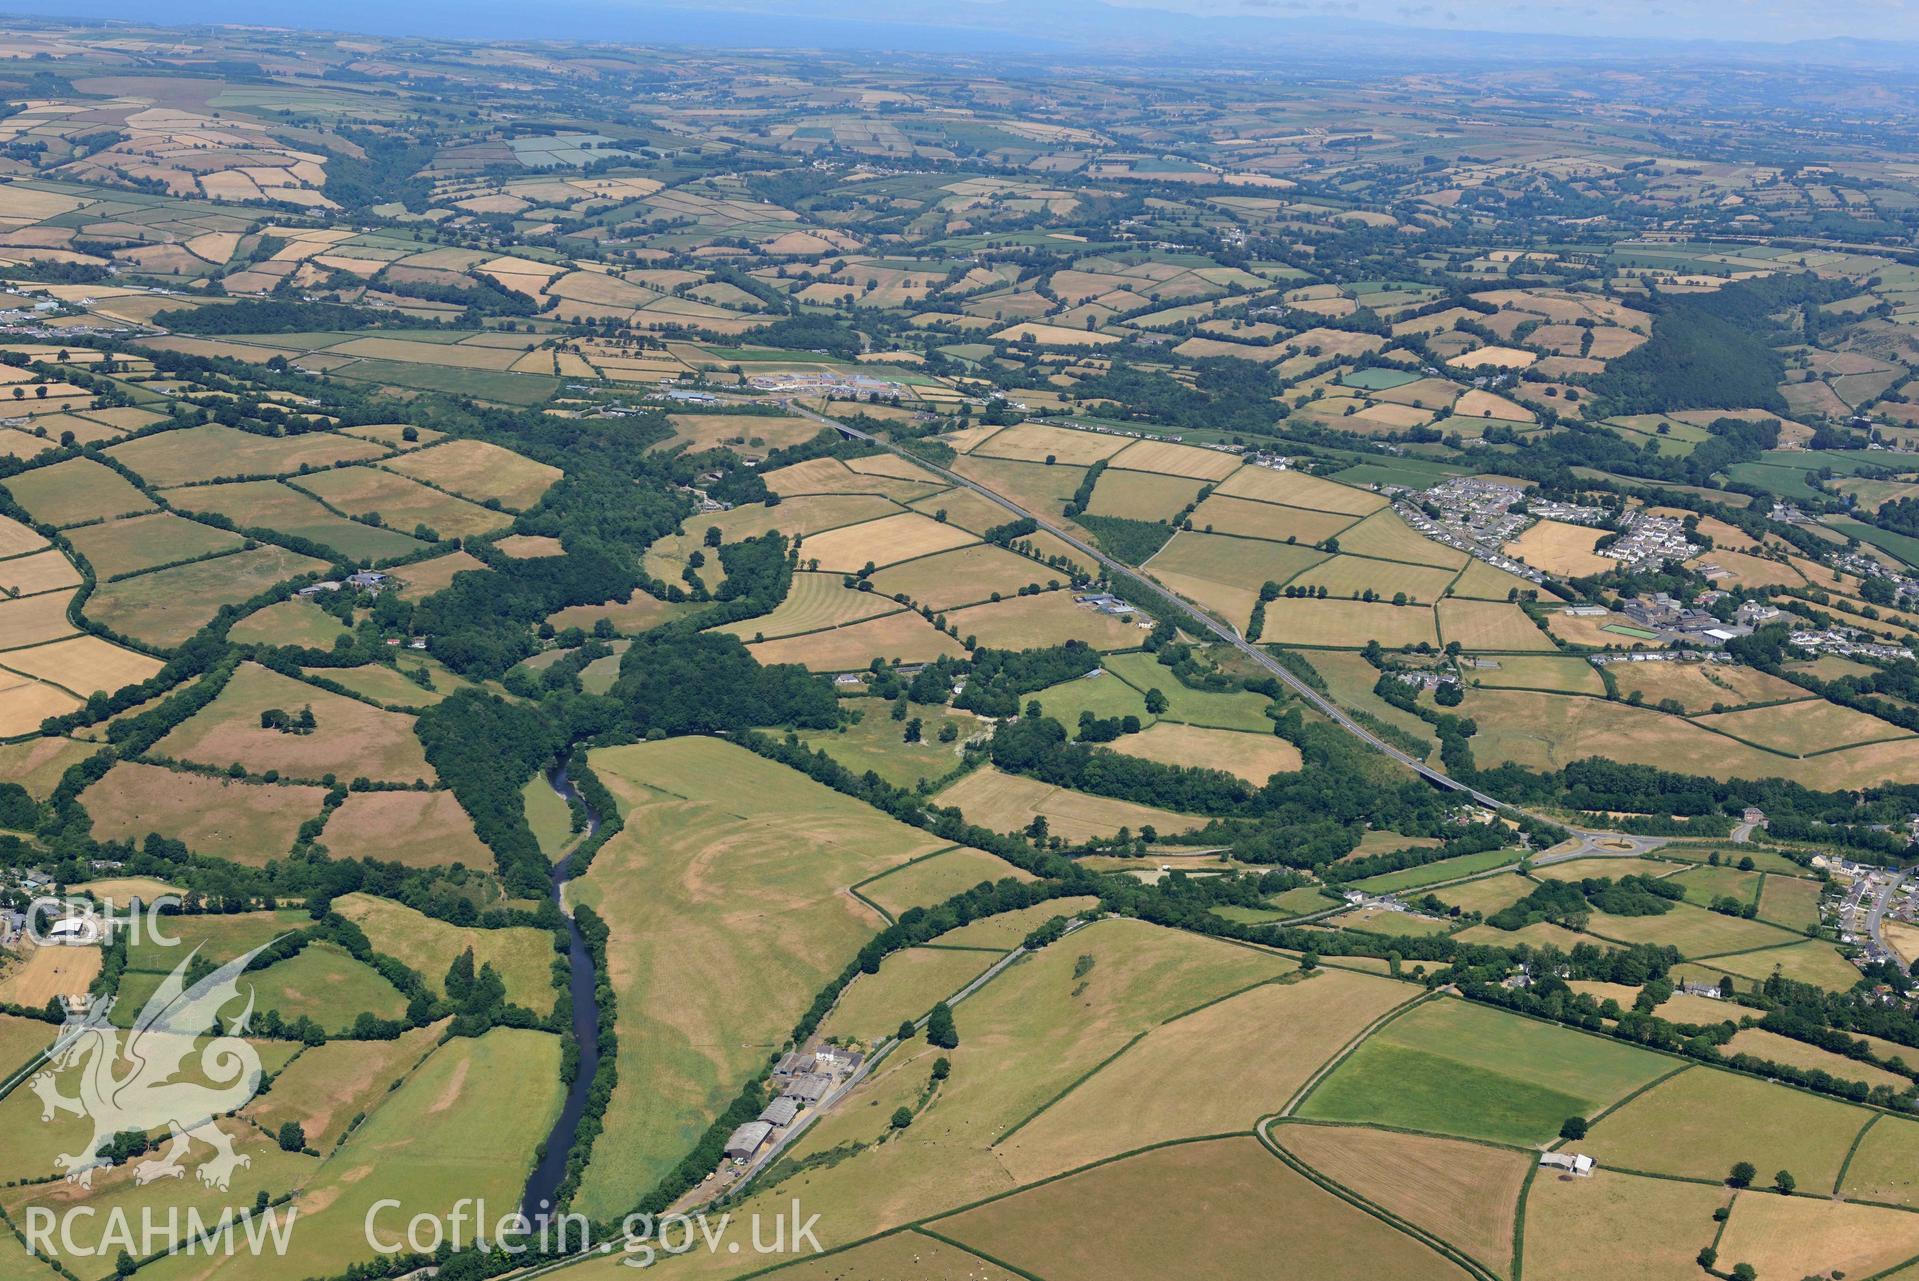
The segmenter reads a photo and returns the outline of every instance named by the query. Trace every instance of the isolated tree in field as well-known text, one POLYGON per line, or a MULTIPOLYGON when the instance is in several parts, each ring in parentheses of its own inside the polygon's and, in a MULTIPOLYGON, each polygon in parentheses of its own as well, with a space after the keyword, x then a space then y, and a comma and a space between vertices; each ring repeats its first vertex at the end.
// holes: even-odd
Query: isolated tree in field
POLYGON ((956 1048, 959 1043, 959 1038, 950 1007, 943 1001, 934 1006, 929 1016, 926 1029, 928 1042, 937 1048, 946 1049, 956 1048))
POLYGON ((278 1129, 277 1138, 280 1149, 289 1152, 301 1152, 306 1144, 306 1136, 301 1125, 293 1121, 287 1121, 278 1129))
POLYGON ((909 744, 921 742, 923 731, 923 721, 916 717, 907 721, 903 731, 903 741, 909 744))
POLYGON ((1776 1173, 1774 1183, 1775 1189, 1784 1195, 1790 1195, 1796 1190, 1796 1181, 1790 1171, 1782 1169, 1776 1173))
POLYGON ((935 1062, 931 1070, 931 1076, 934 1081, 942 1081, 950 1077, 951 1067, 950 1059, 941 1055, 935 1062))
POLYGON ((1157 715, 1166 711, 1168 704, 1166 697, 1160 689, 1155 687, 1150 689, 1145 693, 1144 704, 1148 713, 1157 715))
POLYGON ((1756 1176, 1756 1168, 1751 1162, 1741 1161, 1733 1164, 1727 1181, 1735 1187, 1747 1187, 1756 1176))
POLYGON ((1576 1141, 1586 1137, 1589 1123, 1586 1118, 1578 1116, 1567 1117, 1562 1124, 1560 1131, 1560 1137, 1567 1140, 1576 1141))
POLYGON ((903 1130, 911 1125, 913 1120, 913 1114, 906 1106, 900 1106, 892 1115, 890 1123, 894 1130, 903 1130))

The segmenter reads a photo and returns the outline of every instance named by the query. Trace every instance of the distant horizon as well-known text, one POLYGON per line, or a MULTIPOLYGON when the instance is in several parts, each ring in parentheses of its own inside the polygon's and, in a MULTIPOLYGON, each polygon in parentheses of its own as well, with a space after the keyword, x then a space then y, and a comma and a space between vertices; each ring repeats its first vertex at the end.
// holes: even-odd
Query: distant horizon
POLYGON ((460 40, 593 40, 613 43, 975 55, 1101 53, 1145 61, 1224 55, 1236 66, 1373 53, 1383 60, 1538 57, 1659 59, 1706 47, 1763 59, 1835 48, 1849 61, 1915 62, 1919 13, 1907 13, 1905 0, 1834 0, 1808 22, 1804 6, 1780 0, 1678 0, 1593 6, 1565 0, 1537 4, 1495 0, 1466 14, 1430 0, 1036 0, 1016 6, 1001 0, 908 0, 888 6, 882 19, 854 0, 726 0, 722 7, 650 3, 645 0, 557 0, 530 14, 524 7, 490 0, 459 4, 438 0, 398 7, 361 0, 298 1, 267 7, 235 0, 184 0, 158 7, 138 0, 31 0, 10 11, 24 17, 153 25, 228 25, 460 40))

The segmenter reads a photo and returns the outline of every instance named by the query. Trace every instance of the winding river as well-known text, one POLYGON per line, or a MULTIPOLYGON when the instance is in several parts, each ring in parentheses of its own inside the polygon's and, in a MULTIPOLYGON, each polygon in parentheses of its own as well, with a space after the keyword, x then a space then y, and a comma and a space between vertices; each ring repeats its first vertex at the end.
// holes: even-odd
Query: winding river
MULTIPOLYGON (((522 1202, 522 1213, 537 1225, 541 1217, 556 1213, 553 1203, 566 1174, 569 1157, 597 1067, 599 1018, 595 972, 582 934, 572 914, 565 909, 564 886, 575 872, 571 856, 556 863, 551 874, 551 890, 567 921, 569 936, 570 1001, 574 1036, 579 1049, 578 1067, 559 1115, 545 1143, 542 1157, 529 1176, 522 1202)), ((571 782, 562 763, 551 768, 545 778, 555 793, 570 803, 578 802, 586 811, 587 827, 581 843, 598 833, 602 818, 584 799, 571 782)))

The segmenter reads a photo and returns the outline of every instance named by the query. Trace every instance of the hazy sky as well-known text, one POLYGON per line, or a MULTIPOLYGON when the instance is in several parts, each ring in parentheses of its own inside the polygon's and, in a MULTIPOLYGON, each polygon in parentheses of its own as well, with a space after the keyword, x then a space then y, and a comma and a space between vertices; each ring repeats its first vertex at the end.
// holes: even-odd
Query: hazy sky
MULTIPOLYGON (((236 22, 478 38, 593 38, 709 44, 809 44, 822 47, 933 48, 1032 51, 1083 46, 1171 51, 1193 44, 1254 54, 1287 50, 1290 38, 1355 24, 1384 24, 1402 31, 1503 32, 1568 37, 1625 37, 1658 40, 1792 41, 1837 36, 1919 43, 1919 0, 546 0, 532 6, 512 0, 288 0, 11 0, 20 9, 59 16, 94 16, 163 23, 236 22)), ((1469 39, 1449 42, 1454 52, 1472 47, 1469 39)))
MULTIPOLYGON (((1835 36, 1919 38, 1919 0, 1684 0, 1106 0, 1116 6, 1227 15, 1285 17, 1310 15, 1457 29, 1653 37, 1714 37, 1738 40, 1796 40, 1835 36)), ((1021 0, 1043 11, 1049 0, 1021 0)))

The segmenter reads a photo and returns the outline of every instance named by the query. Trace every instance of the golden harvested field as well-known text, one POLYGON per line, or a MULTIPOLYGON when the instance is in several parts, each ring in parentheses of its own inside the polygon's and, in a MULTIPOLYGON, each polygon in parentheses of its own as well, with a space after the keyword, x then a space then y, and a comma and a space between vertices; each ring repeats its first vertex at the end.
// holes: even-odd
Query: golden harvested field
POLYGON ((1765 1175, 1782 1168, 1790 1169, 1807 1190, 1830 1189, 1849 1147, 1871 1114, 1840 1102, 1769 1082, 1695 1065, 1646 1092, 1595 1124, 1581 1148, 1602 1165, 1697 1178, 1722 1179, 1734 1163, 1748 1159, 1765 1175), (1756 1115, 1768 1118, 1764 1127, 1748 1123, 1756 1115))
POLYGON ((1006 599, 999 602, 976 605, 949 613, 946 620, 964 637, 975 636, 979 645, 1015 650, 1059 645, 1070 639, 1082 640, 1099 650, 1107 651, 1137 647, 1147 634, 1137 624, 1074 602, 1072 592, 1062 590, 1006 599))
POLYGON ((965 547, 899 564, 871 576, 875 593, 888 597, 903 594, 916 603, 938 610, 988 601, 995 593, 1003 597, 1015 597, 1021 587, 1062 582, 1062 572, 996 546, 983 544, 965 547))
POLYGON ((1798 929, 1810 930, 1818 924, 1821 888, 1818 882, 1774 874, 1768 875, 1762 887, 1758 911, 1760 918, 1798 929))
POLYGON ((290 483, 353 517, 376 512, 387 527, 409 533, 422 523, 444 538, 468 538, 492 533, 512 523, 513 518, 505 512, 494 511, 379 468, 359 466, 337 468, 296 478, 290 483))
POLYGON ((746 639, 777 638, 826 629, 899 610, 903 607, 879 591, 862 592, 845 587, 840 574, 796 573, 786 598, 771 612, 712 629, 746 639))
POLYGON ((859 893, 895 918, 913 907, 932 907, 983 882, 1010 879, 1027 882, 1036 878, 988 852, 959 846, 886 872, 859 887, 859 893))
POLYGON ((1130 438, 1113 435, 1031 424, 1022 424, 998 430, 963 452, 980 456, 1042 463, 1050 456, 1059 464, 1084 465, 1113 456, 1133 443, 1130 438))
POLYGON ((509 450, 479 440, 453 440, 385 461, 382 466, 478 503, 496 500, 508 510, 521 511, 533 506, 561 475, 560 469, 526 458, 509 450))
POLYGON ((782 1281, 850 1281, 854 1278, 910 1278, 914 1281, 1018 1281, 1016 1275, 963 1249, 909 1229, 815 1260, 802 1260, 781 1270, 782 1281))
POLYGON ((1466 1141, 1351 1126, 1332 1126, 1294 1123, 1274 1127, 1271 1133, 1278 1144, 1324 1175, 1371 1202, 1448 1242, 1498 1273, 1509 1277, 1520 1191, 1533 1162, 1526 1154, 1466 1141))
POLYGON ((155 505, 142 492, 106 465, 87 458, 72 458, 65 461, 19 473, 1 482, 14 498, 36 521, 58 526, 151 510, 155 505))
POLYGON ((1357 518, 1349 514, 1322 512, 1232 497, 1216 493, 1207 497, 1195 510, 1191 519, 1196 530, 1310 545, 1341 534, 1355 524, 1357 518))
POLYGON ((1338 542, 1342 553, 1421 565, 1437 566, 1456 571, 1464 567, 1470 558, 1465 553, 1428 539, 1405 524, 1394 511, 1384 510, 1365 518, 1339 535, 1338 542))
POLYGON ((1654 1012, 1657 1016, 1676 1023, 1711 1026, 1728 1021, 1737 1021, 1741 1008, 1717 999, 1683 993, 1678 993, 1656 1007, 1654 1012))
POLYGON ((37 737, 26 741, 0 745, 0 776, 19 784, 38 801, 49 797, 67 768, 99 750, 99 744, 58 737, 37 737))
POLYGON ((1110 458, 1109 467, 1186 477, 1211 482, 1224 480, 1243 466, 1238 454, 1170 442, 1141 440, 1131 444, 1110 458))
POLYGON ((958 806, 969 820, 994 831, 1024 830, 1036 815, 1045 817, 1050 831, 1072 842, 1113 835, 1122 826, 1137 832, 1145 825, 1167 834, 1187 831, 1203 825, 1204 820, 1130 802, 1072 791, 987 766, 971 773, 936 795, 936 804, 958 806))
POLYGON ((1518 576, 1474 558, 1468 561, 1464 570, 1452 588, 1452 595, 1459 597, 1505 601, 1515 592, 1520 594, 1533 593, 1543 600, 1557 600, 1554 594, 1518 576))
MULTIPOLYGON (((1389 599, 1402 594, 1411 602, 1429 604, 1438 600, 1456 574, 1456 570, 1367 558, 1343 553, 1306 570, 1293 579, 1291 585, 1314 588, 1324 587, 1333 598, 1352 598, 1369 589, 1377 596, 1389 599)), ((1269 603, 1268 613, 1284 601, 1269 603)))
POLYGON ((400 566, 391 571, 391 576, 399 585, 396 590, 402 599, 416 601, 445 588, 457 573, 484 568, 484 564, 468 552, 461 550, 400 566))
POLYGON ((329 773, 347 781, 360 775, 382 781, 408 782, 436 777, 413 730, 413 717, 385 710, 303 683, 252 663, 243 663, 211 702, 161 739, 154 750, 162 755, 223 768, 238 762, 256 774, 275 768, 288 778, 316 780, 329 773), (295 716, 310 706, 318 724, 311 733, 297 734, 261 727, 261 713, 274 708, 295 716))
POLYGON ((1524 1274, 1528 1281, 1588 1281, 1595 1277, 1632 1278, 1636 1281, 1699 1281, 1701 1274, 1695 1258, 1700 1247, 1711 1244, 1716 1231, 1711 1214, 1730 1200, 1731 1192, 1721 1187, 1641 1177, 1602 1167, 1589 1178, 1536 1176, 1525 1203, 1524 1274))
POLYGON ((1606 534, 1605 530, 1550 520, 1542 520, 1503 547, 1504 553, 1528 565, 1559 577, 1574 578, 1603 573, 1617 567, 1619 562, 1594 554, 1592 548, 1606 534))
POLYGON ((848 1037, 871 1047, 895 1033, 903 1020, 923 1017, 935 1003, 954 994, 997 960, 991 952, 914 947, 891 954, 883 962, 878 974, 862 975, 849 986, 820 1027, 825 1037, 848 1037))
POLYGON ((1142 471, 1126 471, 1109 466, 1097 482, 1087 511, 1094 516, 1114 516, 1129 519, 1151 521, 1170 521, 1196 497, 1204 482, 1187 477, 1142 471))
MULTIPOLYGON (((85 994, 103 966, 103 954, 99 947, 29 946, 19 964, 0 972, 0 1001, 37 1009, 43 1008, 54 998, 85 994)), ((4 1070, 9 1070, 17 1064, 8 1064, 4 1070)))
POLYGON ((1791 683, 1753 669, 1729 663, 1699 662, 1647 662, 1615 664, 1610 667, 1623 697, 1637 691, 1649 706, 1670 698, 1679 702, 1690 713, 1706 712, 1718 704, 1730 708, 1752 703, 1804 698, 1805 691, 1791 683))
POLYGON ((422 550, 422 544, 402 532, 368 525, 337 514, 287 481, 259 480, 192 486, 166 492, 167 499, 182 510, 224 516, 243 529, 259 528, 314 540, 347 559, 378 559, 410 554, 422 550))
POLYGON ((720 1101, 731 1097, 803 1011, 812 994, 880 928, 882 918, 844 893, 845 888, 936 847, 936 840, 739 747, 711 739, 689 738, 594 750, 591 763, 626 811, 626 828, 605 846, 571 893, 612 925, 607 971, 631 1031, 620 1038, 619 1080, 604 1135, 581 1188, 582 1208, 603 1215, 627 1212, 634 1194, 682 1158, 720 1101))
POLYGON ((27 525, 8 517, 0 517, 0 556, 13 556, 47 547, 47 541, 27 525))
POLYGON ((254 549, 100 585, 85 605, 88 616, 121 633, 160 647, 178 645, 207 623, 222 605, 247 600, 270 586, 300 574, 325 570, 326 562, 273 546, 263 545, 254 549))
POLYGON ((1715 580, 1722 587, 1738 586, 1753 589, 1774 585, 1790 587, 1800 587, 1806 579, 1791 565, 1770 559, 1734 551, 1722 551, 1716 549, 1688 563, 1694 565, 1714 565, 1729 572, 1730 577, 1715 580))
POLYGON ((354 792, 330 816, 321 840, 335 858, 371 858, 416 867, 446 866, 458 863, 474 869, 491 869, 495 859, 475 833, 470 819, 451 791, 407 791, 354 792))
POLYGON ((856 525, 849 525, 804 537, 799 548, 800 562, 825 571, 843 573, 856 572, 868 564, 886 566, 977 542, 970 532, 913 512, 905 512, 856 525))
POLYGON ((804 443, 823 429, 811 420, 790 416, 735 413, 675 413, 667 416, 675 434, 654 448, 672 448, 684 443, 694 452, 726 446, 760 453, 804 443))
POLYGON ((748 646, 761 664, 798 663, 815 671, 848 671, 865 668, 874 657, 905 662, 926 662, 942 656, 960 656, 964 652, 958 642, 936 629, 916 612, 906 610, 821 632, 770 640, 748 646))
POLYGON ((103 580, 227 549, 238 548, 243 542, 241 535, 186 519, 171 512, 157 512, 74 529, 67 535, 77 551, 103 580))
POLYGON ((515 534, 496 539, 492 545, 504 554, 515 559, 535 559, 559 556, 564 553, 564 545, 559 538, 541 535, 515 534))
POLYGON ((1906 740, 1857 747, 1797 760, 1748 746, 1674 716, 1617 702, 1527 692, 1469 689, 1464 709, 1481 727, 1472 742, 1482 768, 1506 761, 1552 770, 1589 756, 1605 756, 1625 764, 1643 764, 1684 772, 1703 760, 1713 761, 1715 776, 1751 778, 1786 777, 1818 789, 1858 787, 1881 781, 1919 781, 1919 760, 1906 740))
POLYGON ((333 900, 333 909, 365 931, 375 950, 397 958, 422 975, 429 989, 444 993, 444 976, 461 953, 472 950, 477 965, 491 964, 503 980, 508 1000, 541 1015, 548 1013, 559 991, 553 980, 554 934, 528 925, 492 929, 458 926, 423 914, 392 900, 356 893, 333 900))
POLYGON ((1505 603, 1449 598, 1438 603, 1437 615, 1440 638, 1447 643, 1457 641, 1468 651, 1487 651, 1554 652, 1553 642, 1518 605, 1505 603))
MULTIPOLYGON (((874 495, 806 495, 771 506, 754 504, 685 521, 685 532, 665 537, 647 549, 644 565, 648 572, 671 583, 679 578, 679 573, 693 552, 703 549, 707 529, 717 529, 727 543, 740 543, 776 529, 798 540, 818 531, 875 520, 901 512, 897 503, 874 495)), ((723 577, 723 565, 710 553, 700 574, 711 588, 723 577)))
POLYGON ((1833 748, 1890 739, 1912 739, 1910 732, 1874 716, 1819 699, 1807 699, 1801 701, 1695 718, 1698 724, 1775 751, 1807 756, 1833 748))
POLYGON ((504 371, 516 362, 523 353, 507 349, 470 346, 457 343, 420 342, 394 338, 367 337, 351 339, 328 348, 331 354, 442 366, 450 368, 504 371))
POLYGON ((1277 1111, 1316 1072, 1368 1024, 1417 994, 1387 979, 1327 968, 1309 977, 1262 985, 1159 1025, 995 1147, 999 1160, 1022 1183, 1153 1143, 1250 1128, 1261 1116, 1277 1111), (1235 1083, 1230 1091, 1217 1088, 1221 1068, 1230 1072, 1235 1083))
POLYGON ((1537 353, 1518 348, 1499 346, 1484 346, 1453 358, 1448 363, 1458 368, 1471 369, 1489 368, 1504 369, 1517 369, 1527 367, 1538 359, 1537 353))
POLYGON ((1296 471, 1281 471, 1249 465, 1240 469, 1219 486, 1217 492, 1224 495, 1321 511, 1363 516, 1389 506, 1388 500, 1382 496, 1296 471))
POLYGON ((1919 1207, 1919 1123, 1901 1118, 1883 1117, 1867 1129, 1847 1168, 1840 1193, 1848 1198, 1919 1207))
POLYGON ((150 904, 167 895, 179 895, 185 892, 179 887, 151 877, 113 877, 85 882, 74 888, 82 888, 94 898, 125 907, 136 898, 150 904))
POLYGON ((136 762, 117 762, 104 777, 81 794, 81 803, 93 820, 95 837, 139 842, 150 831, 183 841, 194 853, 227 858, 256 868, 288 854, 300 824, 320 813, 326 790, 318 786, 253 784, 176 771, 136 762))
POLYGON ((48 549, 43 551, 0 561, 0 597, 28 595, 77 586, 81 580, 78 571, 61 551, 48 549))
POLYGON ((1296 771, 1302 766, 1298 749, 1284 739, 1234 730, 1213 729, 1161 721, 1134 735, 1125 735, 1107 746, 1125 754, 1169 764, 1222 770, 1259 787, 1273 774, 1296 771))
POLYGON ((244 1109, 244 1116, 272 1132, 288 1121, 300 1124, 311 1146, 322 1152, 330 1151, 358 1115, 372 1110, 403 1077, 431 1050, 442 1024, 408 1030, 392 1041, 335 1041, 305 1050, 275 1078, 274 1088, 244 1109))
POLYGON ((1430 644, 1439 644, 1432 608, 1425 606, 1401 606, 1345 600, 1279 600, 1268 603, 1262 640, 1274 644, 1357 649, 1375 639, 1388 649, 1424 641, 1430 644))
POLYGON ((1747 1054, 1807 1070, 1821 1069, 1842 1080, 1861 1081, 1870 1086, 1885 1085, 1897 1092, 1912 1084, 1912 1078, 1759 1028, 1746 1028, 1737 1033, 1721 1052, 1729 1054, 1747 1054))
MULTIPOLYGON (((975 455, 967 455, 956 459, 950 470, 1032 511, 1057 512, 1073 498, 1085 473, 1084 468, 1061 465, 1048 467, 1040 463, 1003 460, 975 455)), ((1001 507, 1000 514, 988 523, 999 524, 1013 519, 1012 514, 1001 507)), ((948 496, 943 496, 918 505, 921 509, 946 503, 948 496)))
POLYGON ((1193 1269, 1193 1241, 1204 1240, 1208 1268, 1229 1277, 1262 1275, 1275 1258, 1286 1260, 1287 1274, 1324 1281, 1423 1281, 1458 1275, 1454 1265, 1369 1214, 1323 1190, 1279 1161, 1253 1137, 1239 1137, 1184 1144, 1143 1153, 940 1220, 931 1225, 940 1233, 1051 1281, 1100 1281, 1117 1276, 1173 1276, 1193 1269))
POLYGON ((1514 873, 1503 873, 1433 890, 1436 897, 1449 906, 1457 906, 1463 910, 1489 915, 1531 893, 1537 886, 1532 882, 1514 873))
POLYGON ((762 473, 763 478, 770 491, 783 497, 811 494, 864 494, 881 496, 902 504, 922 497, 945 484, 929 475, 917 480, 905 480, 874 472, 855 471, 839 458, 823 457, 811 459, 762 473))
POLYGON ((637 588, 626 600, 597 605, 569 607, 554 614, 547 621, 560 631, 576 626, 590 631, 601 617, 610 620, 616 631, 627 634, 641 632, 685 613, 688 607, 659 600, 637 588))
POLYGON ((1819 1196, 1784 1197, 1747 1192, 1737 1197, 1720 1243, 1723 1258, 1752 1264, 1760 1277, 1875 1276, 1919 1255, 1919 1215, 1897 1210, 1838 1202, 1819 1196))
MULTIPOLYGON (((1183 531, 1176 534, 1144 566, 1150 574, 1244 629, 1263 582, 1284 583, 1326 558, 1325 554, 1307 548, 1250 539, 1183 531)), ((1295 602, 1274 601, 1267 609, 1268 621, 1281 605, 1295 602)))
POLYGON ((345 462, 362 461, 386 456, 391 449, 376 442, 330 432, 315 432, 275 437, 212 423, 147 436, 110 447, 104 452, 158 489, 225 478, 291 475, 304 467, 322 468, 345 462))
POLYGON ((1467 672, 1467 681, 1491 688, 1517 688, 1603 695, 1606 689, 1596 669, 1582 657, 1538 657, 1502 655, 1488 661, 1498 663, 1496 668, 1478 668, 1467 672))
POLYGON ((1785 977, 1837 992, 1848 991, 1857 982, 1859 971, 1838 955, 1835 946, 1828 942, 1809 940, 1805 942, 1733 956, 1724 956, 1683 966, 1689 978, 1696 979, 1702 976, 1713 983, 1726 974, 1748 980, 1747 986, 1765 981, 1777 970, 1785 977))
POLYGON ((912 500, 907 504, 911 509, 936 518, 943 511, 948 522, 978 534, 1012 519, 1012 515, 1006 508, 964 488, 955 488, 912 500))
POLYGON ((75 594, 71 589, 22 598, 0 598, 0 651, 39 644, 72 634, 77 630, 68 620, 68 606, 75 594))
POLYGON ((81 635, 39 646, 0 652, 0 666, 59 686, 83 697, 98 691, 113 692, 122 687, 147 680, 161 669, 161 661, 89 635, 81 635))

